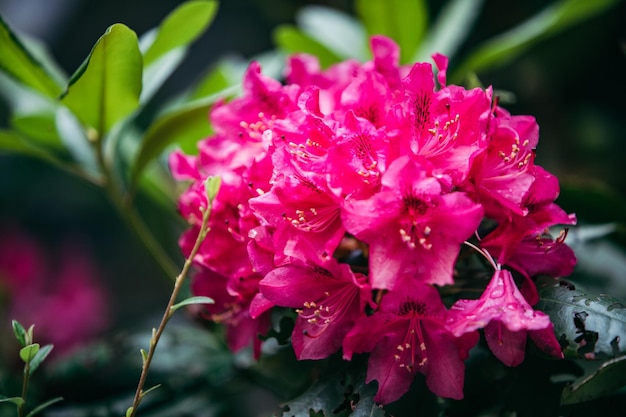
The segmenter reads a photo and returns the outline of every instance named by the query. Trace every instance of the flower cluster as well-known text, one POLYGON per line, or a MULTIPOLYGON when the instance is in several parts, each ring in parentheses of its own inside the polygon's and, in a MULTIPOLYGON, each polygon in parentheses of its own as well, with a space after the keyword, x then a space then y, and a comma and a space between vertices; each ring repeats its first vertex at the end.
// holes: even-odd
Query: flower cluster
POLYGON ((257 62, 250 65, 243 79, 243 96, 217 105, 209 115, 215 134, 199 143, 197 157, 174 151, 169 158, 174 178, 192 183, 179 199, 179 210, 192 226, 180 238, 181 249, 188 256, 199 232, 203 208, 208 205, 203 181, 209 176, 220 176, 223 182, 212 206, 210 231, 194 261, 197 270, 191 286, 195 294, 211 296, 217 302, 204 310, 205 317, 227 325, 227 342, 233 351, 253 344, 256 356, 261 350, 258 335, 269 331, 271 310, 276 307, 294 308, 298 315, 291 341, 298 359, 322 359, 340 350, 347 361, 356 353, 369 352, 367 381, 378 380, 377 402, 389 404, 407 391, 416 373, 424 373, 428 387, 439 396, 458 399, 463 396, 464 362, 482 330, 491 351, 510 367, 522 362, 527 335, 543 350, 558 357, 562 355, 548 316, 531 308, 538 298, 533 278, 536 274, 569 275, 576 261, 571 249, 564 244, 564 233, 555 239, 547 233, 550 226, 574 224, 575 219, 554 203, 559 191, 557 179, 534 163, 539 128, 532 116, 513 116, 498 105, 490 89, 467 89, 446 83, 447 57, 435 54, 436 78, 431 63, 400 66, 398 45, 383 36, 371 38, 372 60, 365 63, 349 60, 322 71, 315 57, 300 55, 289 57, 285 84, 263 75, 257 62), (447 309, 438 289, 458 281, 461 259, 479 253, 490 260, 493 275, 480 299, 460 299, 447 309))
POLYGON ((46 256, 42 243, 27 233, 12 225, 2 225, 0 236, 0 316, 6 324, 13 318, 27 327, 34 323, 37 340, 54 344, 54 356, 71 354, 72 350, 102 334, 109 327, 111 320, 109 312, 109 294, 100 281, 95 261, 82 243, 76 239, 68 239, 60 243, 53 256, 46 256))

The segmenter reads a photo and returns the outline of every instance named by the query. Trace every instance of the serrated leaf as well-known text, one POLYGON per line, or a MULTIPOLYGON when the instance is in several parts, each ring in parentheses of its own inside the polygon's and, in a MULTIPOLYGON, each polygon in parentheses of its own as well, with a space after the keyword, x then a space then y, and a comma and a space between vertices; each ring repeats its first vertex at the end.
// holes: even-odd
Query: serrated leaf
POLYGON ((0 55, 0 69, 7 74, 19 82, 48 97, 55 98, 62 91, 61 87, 28 49, 25 45, 10 28, 0 14, 0 49, 2 52, 0 55))
POLYGON ((316 412, 323 412, 328 416, 332 415, 332 411, 338 408, 342 403, 344 399, 344 388, 341 383, 341 375, 337 373, 317 381, 304 393, 295 399, 283 405, 289 409, 283 412, 282 417, 308 417, 311 411, 316 412))
MULTIPOLYGON (((25 347, 27 343, 26 342, 26 337, 27 337, 25 328, 16 320, 12 320, 12 326, 14 334, 16 338, 22 347, 25 347)), ((3 132, 0 131, 0 138, 3 132)))
POLYGON ((1 399, 0 397, 0 403, 6 402, 10 402, 18 406, 24 404, 24 399, 21 397, 5 397, 3 395, 1 399))
POLYGON ((620 0, 599 0, 595 1, 581 0, 563 0, 549 6, 545 9, 517 26, 483 43, 458 67, 451 79, 456 82, 463 79, 464 75, 470 71, 477 72, 507 63, 518 56, 538 41, 544 38, 555 34, 582 21, 586 20, 600 13, 617 4, 620 0))
POLYGON ((468 36, 480 12, 484 0, 453 0, 447 2, 426 34, 424 39, 411 61, 415 61, 420 62, 429 60, 431 55, 436 52, 446 55, 451 59, 455 54, 462 43, 468 36))
POLYGON ((617 389, 626 386, 626 355, 610 360, 602 364, 597 371, 577 382, 565 387, 562 393, 561 400, 561 405, 569 405, 592 400, 611 393, 617 389))
POLYGON ((340 11, 326 7, 320 6, 306 6, 301 8, 296 16, 296 22, 300 29, 306 34, 318 42, 343 59, 348 58, 355 58, 364 62, 370 56, 368 46, 367 36, 365 30, 360 22, 353 17, 340 11))
POLYGON ((214 300, 208 297, 204 296, 195 296, 186 299, 174 305, 170 308, 170 313, 172 313, 180 308, 184 306, 195 304, 214 304, 214 300))
POLYGON ((400 47, 401 63, 408 63, 414 56, 417 48, 421 43, 428 25, 428 13, 426 1, 422 0, 357 0, 356 5, 356 11, 364 23, 369 35, 382 34, 395 40, 400 47))
POLYGON ((377 404, 373 399, 377 391, 377 385, 374 383, 366 384, 362 380, 355 389, 355 393, 359 395, 359 400, 354 408, 353 412, 349 415, 352 417, 385 417, 386 414, 383 408, 377 404))
POLYGON ((103 36, 99 39, 86 60, 72 77, 66 91, 61 100, 78 118, 87 127, 95 130, 100 137, 107 133, 113 125, 134 111, 138 106, 142 83, 142 59, 139 49, 136 34, 123 24, 114 24, 107 29, 103 36))
POLYGON ((557 337, 563 348, 566 356, 593 359, 603 357, 612 358, 626 351, 626 305, 620 300, 609 295, 592 295, 570 282, 546 277, 541 277, 537 282, 539 290, 540 300, 536 308, 549 314, 557 337))
POLYGON ((219 99, 230 94, 230 89, 221 93, 188 103, 160 116, 150 127, 143 138, 132 168, 129 188, 134 189, 140 176, 147 165, 170 145, 191 140, 197 141, 206 137, 211 133, 208 117, 210 107, 219 99))
POLYGON ((32 375, 36 370, 47 357, 53 349, 53 345, 49 344, 42 347, 37 352, 33 358, 30 363, 30 367, 29 371, 32 375))
POLYGON ((37 343, 33 343, 25 346, 20 350, 19 354, 24 363, 30 363, 33 359, 39 350, 41 346, 37 343))
POLYGON ((54 404, 63 400, 63 398, 61 397, 56 397, 52 399, 45 402, 41 404, 36 407, 25 416, 27 417, 32 417, 34 416, 48 407, 54 404))
POLYGON ((284 51, 291 54, 296 53, 304 53, 316 56, 322 68, 326 68, 331 65, 341 61, 341 57, 311 36, 303 32, 299 29, 293 26, 287 25, 283 25, 276 28, 273 34, 274 42, 284 51))

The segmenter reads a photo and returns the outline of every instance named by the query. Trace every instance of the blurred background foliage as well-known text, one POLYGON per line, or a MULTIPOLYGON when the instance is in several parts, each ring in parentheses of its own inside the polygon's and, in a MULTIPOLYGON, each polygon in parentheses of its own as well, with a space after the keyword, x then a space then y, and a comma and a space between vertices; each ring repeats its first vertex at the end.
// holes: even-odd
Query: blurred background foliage
MULTIPOLYGON (((626 1, 614 1, 610 8, 557 32, 538 37, 526 49, 468 77, 456 75, 461 82, 494 85, 502 97, 501 104, 513 113, 535 115, 541 128, 537 162, 559 177, 563 191, 558 202, 567 212, 576 212, 582 227, 571 230, 569 240, 581 260, 572 279, 595 291, 626 298, 626 173, 622 159, 626 152, 626 1)), ((172 277, 161 268, 100 189, 37 158, 0 152, 0 232, 13 227, 35 237, 52 252, 64 240, 78 241, 92 253, 110 302, 109 330, 104 333, 107 341, 76 354, 74 361, 60 361, 48 371, 38 394, 48 391, 67 397, 62 409, 51 409, 48 415, 122 415, 139 372, 137 346, 147 345, 148 335, 140 332, 149 329, 168 297, 172 277)), ((155 366, 154 383, 164 382, 165 388, 155 393, 150 415, 213 415, 261 415, 274 409, 277 402, 293 396, 307 385, 307 364, 298 364, 298 375, 287 373, 294 359, 286 350, 251 366, 244 355, 231 357, 218 336, 193 331, 182 317, 157 356, 163 358, 155 366), (182 378, 177 371, 182 368, 187 372, 182 378)), ((224 0, 211 26, 192 44, 184 61, 147 103, 135 122, 138 129, 147 129, 163 107, 199 82, 228 55, 247 60, 274 49, 276 42, 289 46, 285 29, 302 22, 302 9, 307 6, 325 6, 354 17, 356 12, 353 0, 298 1, 294 0, 224 0)), ((120 21, 140 35, 155 27, 182 2, 173 0, 0 0, 0 13, 15 31, 38 39, 48 46, 64 74, 73 74, 109 25, 120 21)), ((470 31, 463 37, 449 66, 452 75, 479 46, 560 2, 540 0, 516 0, 505 2, 489 0, 471 2, 482 6, 470 31)), ((176 242, 184 224, 176 218, 172 200, 154 204, 154 195, 145 190, 136 194, 135 204, 145 223, 175 263, 183 265, 176 242)), ((468 389, 505 371, 479 354, 472 358, 484 370, 467 381, 468 389)), ((546 364, 533 359, 515 371, 525 381, 546 364)), ((0 96, 0 129, 10 125, 10 98, 0 96)), ((13 385, 15 365, 8 359, 1 360, 3 385, 13 385)), ((427 0, 427 11, 431 20, 441 16, 449 2, 427 0)), ((511 386, 503 395, 536 395, 530 387, 511 386)), ((623 394, 600 406, 625 411, 623 394)), ((425 397, 418 409, 441 411, 435 398, 425 397)), ((555 374, 581 373, 567 368, 570 364, 552 365, 555 374)), ((9 317, 0 326, 0 337, 11 334, 9 317)), ((511 409, 522 410, 529 405, 508 397, 511 409)), ((542 380, 540 385, 552 394, 561 387, 542 380)), ((547 415, 559 406, 545 394, 547 415)), ((448 415, 464 415, 453 406, 446 408, 448 415)), ((485 393, 475 394, 472 401, 484 400, 485 393)), ((576 408, 569 408, 570 415, 579 415, 576 408)), ((176 192, 171 183, 167 192, 176 192)))

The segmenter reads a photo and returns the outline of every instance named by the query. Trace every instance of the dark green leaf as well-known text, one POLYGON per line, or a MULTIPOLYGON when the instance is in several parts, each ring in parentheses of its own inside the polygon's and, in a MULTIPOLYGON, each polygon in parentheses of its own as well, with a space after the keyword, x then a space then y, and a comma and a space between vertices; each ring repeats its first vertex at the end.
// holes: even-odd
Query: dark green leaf
POLYGON ((301 30, 337 55, 343 59, 348 58, 355 58, 362 61, 366 60, 370 56, 368 46, 367 37, 364 29, 360 23, 354 18, 347 14, 331 8, 320 6, 307 6, 300 9, 296 17, 296 22, 301 30))
POLYGON ((73 75, 67 90, 62 98, 62 102, 75 113, 79 120, 89 128, 95 130, 96 136, 101 137, 108 132, 113 125, 128 115, 137 108, 141 91, 142 61, 135 33, 127 27, 121 24, 116 24, 109 27, 93 48, 89 56, 78 71, 73 75))
MULTIPOLYGON (((25 328, 16 320, 12 320, 12 326, 14 334, 16 338, 22 347, 25 347, 27 344, 27 336, 25 328)), ((2 133, 1 131, 0 134, 2 133)))
POLYGON ((143 139, 132 169, 130 184, 132 189, 136 186, 138 180, 146 166, 164 150, 167 146, 191 140, 195 142, 208 136, 211 131, 208 119, 209 109, 219 98, 230 95, 228 91, 188 103, 181 107, 164 114, 151 125, 143 139))
POLYGON ((612 358, 626 351, 626 304, 614 297, 605 294, 597 295, 592 295, 566 280, 558 280, 542 276, 538 281, 540 300, 536 308, 549 314, 557 337, 563 348, 566 356, 592 359, 604 357, 612 358))
POLYGON ((400 47, 401 62, 406 63, 412 60, 418 47, 421 43, 428 25, 428 13, 426 1, 422 0, 357 0, 356 5, 356 11, 364 23, 369 35, 382 34, 394 39, 400 47))
POLYGON ((35 371, 47 357, 53 349, 53 345, 49 344, 42 347, 37 352, 33 358, 30 363, 30 374, 34 373, 35 371))
POLYGON ((311 36, 292 26, 286 25, 278 27, 274 32, 273 36, 276 44, 283 50, 288 53, 306 53, 316 56, 319 60, 321 67, 325 68, 342 60, 341 57, 311 36))
POLYGON ((358 394, 359 399, 353 411, 350 415, 352 417, 384 417, 387 415, 382 407, 377 404, 373 399, 377 391, 377 387, 375 383, 366 384, 362 380, 355 389, 355 393, 358 394))
POLYGON ((35 357, 41 346, 37 343, 32 343, 22 348, 19 353, 20 357, 24 362, 25 363, 30 363, 35 357))
POLYGON ((214 304, 214 300, 208 297, 204 296, 195 296, 186 299, 174 305, 170 308, 170 313, 172 313, 180 308, 184 306, 195 304, 214 304))
POLYGON ((484 0, 451 0, 446 3, 440 12, 436 20, 426 35, 416 54, 413 57, 412 61, 424 61, 429 60, 432 54, 436 52, 443 54, 452 59, 458 49, 469 34, 480 12, 484 0))
POLYGON ((154 41, 144 54, 144 65, 147 67, 152 64, 159 58, 177 48, 185 47, 199 37, 208 27, 212 21, 217 11, 218 5, 217 1, 189 1, 184 3, 168 15, 159 27, 154 41))
POLYGON ((5 397, 3 395, 1 399, 0 397, 0 403, 6 402, 10 402, 18 406, 24 404, 24 399, 21 397, 5 397))
POLYGON ((626 386, 626 355, 610 360, 602 364, 597 371, 577 382, 565 387, 562 393, 561 402, 562 405, 573 404, 592 400, 611 393, 617 389, 626 386))
POLYGON ((56 397, 41 404, 36 407, 25 416, 28 417, 32 417, 39 413, 39 412, 52 405, 63 400, 63 398, 61 397, 56 397))
POLYGON ((304 393, 295 399, 285 404, 286 408, 281 417, 308 417, 311 412, 318 413, 322 412, 327 416, 332 415, 332 411, 338 408, 343 402, 345 389, 341 382, 342 374, 336 373, 317 381, 304 393))
POLYGON ((620 0, 599 0, 595 1, 583 0, 563 0, 551 5, 541 12, 527 20, 518 26, 485 42, 465 60, 451 78, 457 81, 462 79, 466 73, 471 71, 478 72, 495 66, 504 64, 517 57, 535 43, 548 36, 553 35, 600 13, 617 4, 620 0))
POLYGON ((52 98, 57 97, 62 90, 55 80, 46 70, 43 66, 26 47, 11 30, 2 17, 0 15, 0 51, 0 69, 14 79, 48 97, 52 98))

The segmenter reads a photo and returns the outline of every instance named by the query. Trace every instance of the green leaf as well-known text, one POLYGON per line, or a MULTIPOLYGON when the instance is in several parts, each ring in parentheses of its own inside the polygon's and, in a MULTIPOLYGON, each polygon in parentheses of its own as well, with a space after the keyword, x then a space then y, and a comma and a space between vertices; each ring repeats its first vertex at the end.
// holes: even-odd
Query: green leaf
POLYGON ((128 417, 132 416, 134 409, 134 407, 130 406, 132 407, 129 407, 126 411, 126 417, 128 417))
POLYGON ((324 412, 325 415, 330 416, 333 410, 337 409, 342 403, 344 399, 344 387, 341 383, 342 374, 338 373, 334 373, 333 375, 317 380, 308 390, 298 397, 284 404, 287 410, 283 412, 282 417, 303 416, 309 416, 311 411, 315 413, 324 412))
POLYGON ((30 368, 29 370, 30 374, 34 373, 35 371, 47 357, 53 349, 53 345, 49 344, 44 346, 38 350, 33 358, 30 363, 30 368))
POLYGON ((541 277, 537 282, 539 290, 540 300, 536 308, 549 314, 557 337, 563 348, 565 356, 592 359, 604 357, 611 358, 626 352, 626 305, 620 300, 609 295, 591 295, 576 285, 564 280, 558 280, 547 277, 541 277))
POLYGON ((144 66, 143 77, 143 89, 140 101, 145 102, 151 97, 178 66, 186 54, 189 44, 198 38, 211 24, 217 11, 218 5, 217 1, 189 1, 181 5, 166 17, 159 27, 142 38, 141 45, 150 44, 144 50, 143 57, 144 66))
POLYGON ((28 417, 32 417, 34 416, 41 411, 50 406, 54 404, 63 400, 63 397, 56 397, 41 404, 36 407, 25 416, 28 417))
POLYGON ((317 57, 322 68, 326 68, 331 65, 341 61, 341 57, 311 36, 303 32, 294 26, 287 25, 283 25, 276 28, 273 34, 274 42, 283 50, 288 53, 304 53, 313 55, 317 57))
POLYGON ((26 346, 21 349, 19 353, 20 357, 24 362, 25 363, 30 363, 35 357, 41 346, 37 343, 33 343, 26 346))
POLYGON ((300 9, 296 17, 297 24, 303 32, 323 45, 335 54, 343 59, 348 58, 355 58, 364 62, 370 56, 368 46, 367 37, 365 31, 360 22, 353 17, 347 14, 331 8, 320 6, 306 6, 300 9))
MULTIPOLYGON (((12 326, 14 334, 16 338, 22 347, 25 347, 27 344, 26 340, 27 336, 25 328, 16 320, 12 320, 12 326)), ((0 136, 1 134, 3 132, 0 132, 0 136)))
POLYGON ((107 133, 114 124, 127 116, 137 108, 141 91, 142 59, 138 46, 136 34, 123 24, 115 24, 110 26, 96 44, 87 59, 72 77, 67 89, 62 98, 62 103, 72 110, 81 122, 91 129, 100 137, 107 133))
POLYGON ((349 415, 352 417, 384 417, 387 415, 382 407, 377 404, 373 399, 377 391, 377 385, 372 383, 366 385, 364 381, 360 381, 360 383, 356 386, 355 391, 359 396, 359 400, 354 408, 353 412, 349 415))
POLYGON ((6 402, 10 402, 18 406, 24 404, 24 399, 21 397, 5 397, 3 395, 1 399, 0 397, 0 403, 6 402))
POLYGON ((562 31, 580 22, 588 19, 600 13, 617 4, 620 0, 599 0, 595 1, 581 0, 563 0, 551 5, 539 13, 514 28, 487 41, 480 46, 461 64, 451 79, 458 81, 462 79, 466 73, 472 71, 477 72, 507 63, 521 54, 538 41, 562 31))
POLYGON ((626 386, 626 356, 622 356, 603 363, 596 372, 564 388, 561 398, 561 405, 574 404, 592 400, 607 395, 620 388, 626 386))
POLYGON ((436 52, 443 54, 452 59, 458 49, 469 34, 480 12, 484 0, 453 0, 447 2, 439 13, 436 20, 426 35, 421 45, 411 61, 417 61, 419 62, 429 60, 432 54, 436 52))
POLYGON ((161 24, 159 28, 154 41, 144 54, 144 65, 148 66, 167 53, 177 48, 185 47, 199 37, 208 27, 211 23, 217 11, 218 5, 217 1, 189 1, 184 3, 168 15, 161 24))
POLYGON ((44 67, 18 38, 0 15, 0 51, 0 70, 1 70, 19 82, 37 91, 45 96, 53 98, 58 96, 62 89, 44 67))
POLYGON ((195 296, 186 299, 174 305, 170 309, 170 314, 174 312, 180 308, 184 306, 195 304, 214 304, 214 300, 208 297, 204 296, 195 296))
POLYGON ((382 34, 394 39, 400 47, 401 62, 406 63, 412 60, 418 47, 421 43, 428 25, 428 17, 427 2, 423 0, 357 0, 356 5, 356 11, 364 23, 369 35, 382 34))
POLYGON ((221 184, 221 178, 216 176, 209 176, 205 182, 205 188, 208 200, 208 201, 212 203, 218 192, 220 188, 221 184))
POLYGON ((208 120, 209 109, 218 99, 229 95, 229 89, 221 93, 188 103, 161 116, 150 126, 143 139, 132 168, 130 183, 130 188, 134 189, 146 166, 168 146, 175 143, 180 143, 191 140, 195 142, 208 136, 212 132, 208 120))
POLYGON ((146 390, 141 392, 141 397, 143 397, 149 393, 161 387, 162 385, 160 384, 158 384, 146 390))

